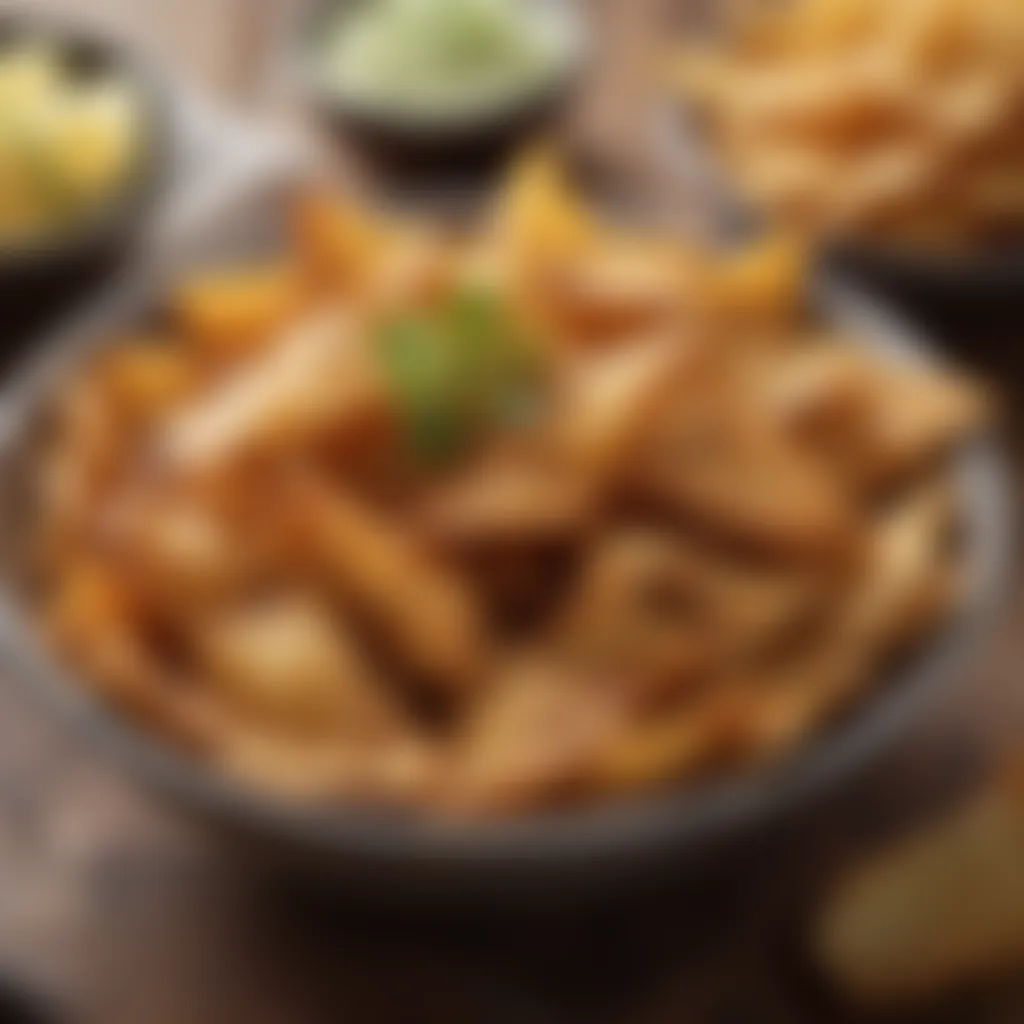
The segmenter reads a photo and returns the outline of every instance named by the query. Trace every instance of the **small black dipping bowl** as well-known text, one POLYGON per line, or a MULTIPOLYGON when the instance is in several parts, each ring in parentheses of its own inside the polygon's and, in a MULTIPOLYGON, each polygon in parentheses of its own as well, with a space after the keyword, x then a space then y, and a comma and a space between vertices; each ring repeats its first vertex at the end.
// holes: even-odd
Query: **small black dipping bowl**
POLYGON ((504 104, 484 110, 423 118, 399 109, 387 110, 382 106, 372 110, 332 89, 318 72, 316 46, 330 24, 368 0, 327 0, 314 6, 311 16, 302 23, 292 57, 294 76, 314 111, 337 137, 354 145, 374 168, 397 178, 430 176, 468 180, 499 168, 504 158, 525 139, 553 125, 580 76, 585 57, 586 37, 582 16, 568 0, 528 0, 557 7, 564 15, 571 38, 565 63, 546 83, 525 90, 504 104))

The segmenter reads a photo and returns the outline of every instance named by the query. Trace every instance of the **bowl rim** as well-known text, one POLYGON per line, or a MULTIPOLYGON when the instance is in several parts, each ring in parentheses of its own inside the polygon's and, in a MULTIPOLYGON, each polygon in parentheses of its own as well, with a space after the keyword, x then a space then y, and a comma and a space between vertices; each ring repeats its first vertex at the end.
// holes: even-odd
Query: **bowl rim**
POLYGON ((570 90, 580 76, 591 50, 588 24, 577 4, 568 0, 532 0, 557 7, 566 29, 568 45, 557 66, 536 83, 517 90, 493 103, 458 111, 438 111, 426 114, 401 107, 362 101, 329 86, 317 69, 318 57, 313 51, 312 38, 324 20, 365 0, 316 0, 296 21, 285 48, 284 62, 287 75, 309 99, 314 107, 358 126, 415 142, 425 143, 435 140, 459 139, 512 124, 547 105, 570 90))
POLYGON ((171 116, 169 96, 159 74, 150 68, 135 49, 92 26, 58 12, 37 11, 19 7, 0 13, 0 42, 11 34, 37 36, 56 47, 61 56, 84 52, 104 66, 124 76, 139 102, 141 117, 139 160, 126 179, 114 192, 65 228, 43 234, 16 246, 0 246, 0 274, 43 269, 51 264, 84 256, 123 230, 131 230, 139 218, 156 199, 165 182, 171 157, 171 116))
MULTIPOLYGON (((1013 552, 1009 474, 999 443, 985 433, 956 455, 954 473, 966 523, 966 596, 956 614, 902 666, 875 682, 854 709, 776 763, 751 772, 586 807, 491 821, 445 822, 427 815, 383 813, 354 804, 321 806, 281 800, 238 783, 154 738, 106 705, 41 640, 8 577, 0 581, 0 653, 10 667, 10 675, 48 712, 132 779, 186 807, 249 834, 337 857, 348 855, 411 867, 478 868, 518 862, 522 865, 583 864, 600 857, 695 845, 794 808, 878 755, 973 658, 993 623, 1008 586, 1013 552)), ((165 274, 150 270, 115 294, 66 333, 28 356, 0 389, 0 479, 10 472, 24 434, 51 396, 53 384, 98 344, 98 339, 158 292, 165 274)), ((924 337, 857 286, 842 279, 822 277, 812 289, 826 315, 853 328, 863 343, 893 357, 930 365, 945 361, 924 337)))

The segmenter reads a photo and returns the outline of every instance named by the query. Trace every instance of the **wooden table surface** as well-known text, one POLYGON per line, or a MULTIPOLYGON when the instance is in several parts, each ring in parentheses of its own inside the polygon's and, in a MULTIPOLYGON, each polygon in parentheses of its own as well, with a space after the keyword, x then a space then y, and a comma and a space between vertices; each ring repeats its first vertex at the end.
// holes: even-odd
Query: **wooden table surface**
MULTIPOLYGON (((175 815, 150 801, 53 725, 17 690, 0 685, 0 979, 41 997, 58 1019, 113 1024, 362 1024, 601 1021, 643 1024, 865 1021, 818 985, 801 947, 816 896, 838 868, 886 833, 909 824, 965 786, 1024 729, 1024 706, 1018 685, 1024 648, 1024 597, 1018 572, 1013 600, 978 666, 883 764, 748 853, 739 868, 696 889, 685 885, 659 905, 549 926, 542 935, 528 928, 379 916, 297 899, 248 876, 236 859, 175 815)), ((268 104, 266 44, 280 23, 282 6, 269 0, 81 0, 71 6, 139 38, 195 82, 250 108, 268 104)), ((594 0, 595 15, 614 23, 614 41, 579 119, 585 130, 626 149, 635 84, 654 22, 649 0, 594 0)), ((1020 433, 1011 415, 1024 373, 1011 348, 1024 319, 1002 316, 984 332, 938 324, 945 341, 968 352, 983 370, 1001 378, 1010 400, 1009 444, 1020 433)), ((921 1020, 1015 1021, 1024 1018, 1024 998, 1011 989, 921 1020)))

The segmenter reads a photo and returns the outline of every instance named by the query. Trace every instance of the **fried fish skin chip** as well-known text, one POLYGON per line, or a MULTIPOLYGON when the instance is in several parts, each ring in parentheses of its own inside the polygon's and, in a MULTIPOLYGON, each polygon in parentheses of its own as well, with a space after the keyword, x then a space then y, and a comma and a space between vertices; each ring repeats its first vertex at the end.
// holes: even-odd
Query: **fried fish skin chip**
POLYGON ((210 355, 236 356, 268 343, 282 326, 303 307, 308 288, 298 267, 291 261, 269 261, 242 267, 233 266, 213 268, 196 275, 180 284, 172 301, 172 312, 189 340, 210 355))
POLYGON ((85 656, 91 668, 91 679, 101 696, 122 711, 141 721, 157 734, 184 748, 195 755, 204 757, 217 749, 223 736, 224 712, 211 693, 194 678, 186 678, 169 671, 159 656, 146 646, 138 635, 129 631, 111 631, 103 634, 85 656))
POLYGON ((835 337, 774 354, 755 365, 756 387, 774 418, 803 437, 808 447, 820 451, 829 466, 855 490, 879 491, 893 482, 914 478, 952 449, 963 437, 968 437, 989 418, 995 401, 986 389, 947 374, 910 365, 883 366, 845 338, 835 337))
POLYGON ((748 738, 750 756, 763 757, 788 749, 854 702, 886 662, 946 617, 957 598, 957 580, 949 575, 942 553, 951 511, 946 490, 932 484, 916 488, 878 521, 871 536, 867 557, 840 599, 839 606, 829 618, 793 650, 774 662, 758 666, 741 685, 751 695, 748 738))
POLYGON ((585 529, 591 517, 592 504, 588 490, 573 468, 539 454, 512 452, 507 457, 493 456, 474 463, 463 473, 439 486, 425 501, 420 516, 424 530, 441 543, 459 548, 484 548, 564 537, 585 529))
POLYGON ((580 365, 566 385, 554 418, 553 428, 555 449, 591 489, 600 493, 608 490, 610 481, 621 477, 622 466, 628 463, 645 439, 666 403, 670 401, 698 360, 698 353, 677 338, 660 333, 638 337, 630 346, 597 355, 580 365))
POLYGON ((627 715, 619 693, 592 686, 591 681, 556 660, 527 652, 499 668, 495 679, 478 695, 461 731, 449 796, 452 812, 482 816, 512 813, 533 807, 549 807, 572 801, 574 794, 587 790, 587 781, 602 756, 610 738, 622 731, 627 715))
POLYGON ((53 592, 46 620, 47 627, 62 646, 75 648, 89 644, 94 637, 116 629, 132 619, 135 605, 132 591, 116 568, 97 558, 79 560, 66 566, 58 588, 53 592))
POLYGON ((622 344, 637 332, 651 331, 677 323, 696 305, 702 284, 699 267, 687 258, 687 254, 674 244, 640 243, 628 240, 606 242, 582 257, 554 266, 537 285, 562 332, 583 345, 622 344))
POLYGON ((143 722, 147 727, 196 753, 205 751, 216 738, 217 712, 207 690, 169 668, 154 651, 145 634, 143 613, 129 579, 113 565, 94 562, 76 564, 61 582, 44 618, 44 628, 58 648, 83 668, 87 682, 97 694, 123 712, 143 722))
POLYGON ((335 587, 363 609, 394 642, 398 656, 410 663, 444 693, 463 692, 479 683, 478 670, 484 653, 485 635, 471 591, 454 571, 436 561, 409 536, 343 492, 310 476, 296 483, 295 512, 320 567, 335 587))
POLYGON ((491 229, 497 237, 502 251, 515 265, 515 271, 526 270, 532 265, 548 266, 553 259, 584 253, 590 250, 599 234, 599 227, 575 194, 568 180, 564 166, 550 148, 539 147, 522 155, 516 163, 499 199, 491 229))
POLYGON ((305 802, 367 804, 409 808, 436 799, 434 792, 444 764, 439 754, 431 745, 411 736, 379 737, 371 744, 331 735, 320 737, 299 736, 232 723, 222 734, 211 759, 214 766, 240 781, 283 798, 305 802))
POLYGON ((568 661, 596 679, 607 679, 610 685, 624 687, 636 703, 661 703, 700 683, 717 653, 709 610, 683 554, 673 539, 655 531, 621 530, 599 538, 581 570, 577 585, 566 597, 551 641, 568 661))
POLYGON ((122 342, 102 367, 101 374, 104 393, 119 415, 136 424, 158 418, 170 410, 181 405, 193 392, 200 382, 200 377, 192 361, 184 351, 161 337, 150 339, 143 337, 122 342))
POLYGON ((167 422, 160 441, 163 456, 181 470, 203 469, 263 446, 276 446, 302 442, 343 422, 356 422, 381 404, 381 387, 376 370, 364 346, 357 324, 336 308, 319 309, 295 323, 272 351, 243 368, 240 374, 221 382, 196 402, 182 409, 167 422))
POLYGON ((378 734, 395 720, 388 707, 387 692, 373 674, 346 624, 309 595, 281 593, 241 608, 225 610, 201 625, 197 641, 210 678, 222 687, 225 696, 257 716, 289 723, 309 734, 342 729, 354 735, 368 737, 378 734))
POLYGON ((745 322, 752 318, 786 325, 799 318, 804 301, 808 274, 808 254, 806 244, 790 235, 775 232, 732 254, 714 274, 706 275, 705 292, 719 314, 745 322))
POLYGON ((749 406, 739 404, 734 396, 724 400, 703 396, 676 411, 635 469, 635 486, 648 498, 674 512, 750 548, 789 557, 843 560, 856 552, 858 533, 853 515, 840 490, 818 464, 749 406))
POLYGON ((376 261, 385 244, 383 226, 352 203, 340 201, 334 193, 324 188, 309 188, 302 191, 293 199, 290 212, 291 228, 299 258, 312 279, 333 289, 350 290, 376 261))

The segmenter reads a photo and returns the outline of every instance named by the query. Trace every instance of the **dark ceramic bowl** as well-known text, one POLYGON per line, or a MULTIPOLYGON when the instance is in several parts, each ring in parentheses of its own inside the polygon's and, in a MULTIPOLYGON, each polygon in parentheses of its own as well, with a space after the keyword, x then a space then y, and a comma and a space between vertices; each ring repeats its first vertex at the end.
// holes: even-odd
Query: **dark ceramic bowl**
POLYGON ((0 52, 27 37, 39 38, 52 44, 72 74, 87 77, 111 70, 123 76, 138 97, 142 112, 138 162, 127 182, 110 197, 66 227, 20 247, 0 247, 0 310, 8 321, 30 320, 37 311, 62 305, 65 299, 88 288, 130 248, 157 196, 168 162, 169 137, 167 101, 156 78, 134 54, 107 38, 65 22, 21 13, 0 14, 0 52))
POLYGON ((851 243, 837 243, 822 250, 821 259, 833 272, 849 277, 900 302, 916 314, 965 325, 980 318, 982 322, 1024 322, 1024 246, 957 254, 937 254, 906 247, 851 243))
MULTIPOLYGON (((207 822, 217 835, 238 841, 240 861, 285 869, 285 876, 316 880, 376 902, 419 901, 445 906, 512 907, 560 906, 644 888, 654 880, 669 878, 780 821, 873 761, 917 720, 971 659, 995 611, 1010 558, 1010 507, 1005 470, 994 442, 982 437, 965 446, 955 458, 954 481, 963 517, 964 601, 953 619, 839 721, 778 764, 758 772, 602 806, 490 823, 451 823, 413 819, 351 807, 310 807, 282 803, 236 784, 163 744, 101 704, 44 643, 32 624, 28 586, 20 567, 28 516, 24 495, 48 409, 58 383, 112 334, 145 315, 164 292, 173 267, 143 271, 65 335, 36 350, 0 394, 0 648, 8 677, 22 682, 47 712, 63 719, 80 738, 111 758, 126 775, 207 822)), ((857 291, 823 283, 816 298, 824 315, 894 358, 933 362, 938 358, 929 345, 857 291)), ((186 266, 218 254, 208 245, 179 257, 186 266)), ((227 231, 212 223, 210 237, 220 249, 227 231)))
POLYGON ((472 178, 473 174, 494 169, 525 139, 553 126, 580 76, 587 48, 583 18, 570 0, 527 0, 559 7, 570 38, 564 66, 537 88, 527 88, 506 102, 484 110, 421 117, 397 108, 373 107, 353 101, 325 83, 317 68, 316 44, 328 23, 367 0, 329 0, 315 4, 311 15, 301 24, 291 56, 292 74, 313 110, 340 140, 353 143, 372 165, 399 176, 430 174, 472 178))

